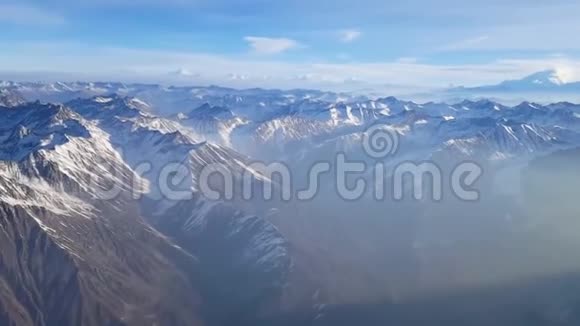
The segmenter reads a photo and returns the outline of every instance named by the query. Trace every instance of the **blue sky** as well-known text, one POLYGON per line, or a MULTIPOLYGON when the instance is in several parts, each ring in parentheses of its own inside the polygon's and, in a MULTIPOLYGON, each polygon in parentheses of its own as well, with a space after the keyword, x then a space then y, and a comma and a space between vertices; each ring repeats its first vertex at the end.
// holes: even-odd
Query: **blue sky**
POLYGON ((232 86, 351 88, 380 87, 394 88, 419 87, 427 88, 492 83, 547 69, 558 69, 565 80, 580 80, 580 44, 574 35, 580 35, 580 2, 573 0, 486 0, 409 0, 403 1, 365 0, 57 0, 0 0, 0 71, 8 78, 49 79, 101 79, 156 82, 176 84, 220 84, 232 86))

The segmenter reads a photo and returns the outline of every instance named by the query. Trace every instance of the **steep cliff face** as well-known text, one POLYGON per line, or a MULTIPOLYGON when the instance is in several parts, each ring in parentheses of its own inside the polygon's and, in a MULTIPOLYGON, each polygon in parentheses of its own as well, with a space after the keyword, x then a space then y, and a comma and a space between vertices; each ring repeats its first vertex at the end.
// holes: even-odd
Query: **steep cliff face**
MULTIPOLYGON (((1 271, 3 318, 19 325, 154 325, 158 324, 185 325, 201 325, 199 312, 200 300, 192 278, 195 272, 196 263, 194 259, 172 247, 152 231, 129 216, 115 216, 126 220, 121 223, 114 221, 70 221, 80 216, 55 215, 41 208, 27 209, 3 204, 0 213, 2 253, 0 257, 1 271), (72 225, 58 227, 66 222, 72 225)), ((94 218, 107 218, 102 215, 94 218)))
POLYGON ((106 133, 64 107, 35 104, 2 112, 7 128, 0 130, 0 138, 3 143, 0 159, 0 242, 2 249, 0 256, 0 319, 3 325, 71 325, 202 325, 197 259, 186 253, 145 223, 140 216, 137 203, 131 200, 130 185, 136 176, 108 141, 106 133), (110 189, 118 189, 118 194, 110 201, 102 196, 110 189))
POLYGON ((163 215, 168 218, 158 220, 156 226, 160 231, 171 236, 182 247, 199 258, 202 282, 201 289, 207 304, 209 320, 218 324, 233 325, 254 320, 257 316, 279 312, 279 300, 286 285, 292 266, 292 259, 290 253, 290 245, 277 228, 263 218, 246 215, 226 204, 202 202, 197 205, 186 202, 176 206, 163 215))

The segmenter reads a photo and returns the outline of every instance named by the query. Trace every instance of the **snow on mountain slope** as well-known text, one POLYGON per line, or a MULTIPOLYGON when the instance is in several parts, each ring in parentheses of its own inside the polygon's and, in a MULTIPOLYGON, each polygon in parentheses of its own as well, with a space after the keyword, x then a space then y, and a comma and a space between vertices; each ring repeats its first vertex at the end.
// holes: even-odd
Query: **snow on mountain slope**
POLYGON ((510 89, 517 90, 521 89, 540 88, 545 88, 560 87, 566 85, 567 82, 560 72, 556 70, 546 70, 527 76, 520 80, 514 80, 502 82, 499 87, 504 87, 510 89))
POLYGON ((232 202, 210 201, 202 196, 198 184, 201 171, 207 166, 213 164, 225 167, 232 174, 237 190, 244 176, 249 176, 261 183, 271 181, 249 166, 248 158, 226 147, 206 141, 200 142, 178 123, 126 108, 129 99, 124 99, 116 104, 111 100, 98 97, 67 103, 77 112, 81 112, 88 118, 93 118, 100 127, 109 132, 111 141, 120 151, 127 164, 138 171, 145 164, 147 171, 142 174, 149 186, 140 203, 141 208, 148 220, 156 229, 175 240, 184 249, 200 258, 204 297, 222 308, 219 314, 211 318, 232 318, 227 312, 238 314, 237 307, 241 305, 247 308, 246 314, 250 314, 274 292, 279 291, 284 286, 290 263, 286 241, 271 223, 262 218, 244 214, 230 207, 232 202), (176 163, 187 173, 178 183, 171 183, 170 174, 163 178, 164 170, 176 163), (230 293, 234 289, 240 295, 227 295, 229 304, 224 306, 224 290, 230 293), (218 268, 215 264, 231 264, 229 268, 218 268), (233 255, 238 259, 236 263, 230 261, 233 255), (171 195, 166 191, 169 184, 171 188, 171 195), (242 275, 246 275, 243 280, 239 279, 242 275))
POLYGON ((309 142, 313 139, 321 135, 332 132, 337 129, 331 121, 324 122, 317 120, 310 120, 298 117, 291 116, 288 116, 277 119, 270 120, 259 123, 248 124, 235 130, 232 134, 230 142, 235 148, 239 148, 242 152, 250 156, 263 159, 272 159, 286 154, 294 144, 299 144, 303 142, 309 142))
MULTIPOLYGON (((18 218, 29 219, 47 235, 56 248, 90 268, 103 265, 111 270, 96 272, 95 280, 83 278, 81 282, 109 292, 101 295, 112 305, 110 311, 112 320, 130 306, 132 311, 126 313, 127 325, 169 324, 161 315, 170 304, 176 311, 167 313, 173 325, 197 325, 195 290, 187 277, 197 274, 195 270, 182 270, 172 264, 195 265, 191 258, 138 218, 142 209, 158 229, 165 231, 185 249, 203 257, 202 279, 205 285, 199 288, 206 299, 216 305, 223 304, 219 292, 239 288, 239 294, 254 292, 251 296, 230 296, 232 314, 242 304, 248 308, 247 314, 251 314, 253 307, 283 288, 290 263, 285 240, 270 223, 258 217, 251 217, 232 210, 209 210, 207 215, 194 208, 199 205, 211 205, 197 194, 195 179, 206 164, 219 163, 225 165, 239 178, 248 171, 263 182, 267 181, 254 170, 248 170, 245 157, 229 149, 206 142, 198 142, 177 123, 150 115, 133 106, 134 100, 100 96, 90 100, 74 101, 69 104, 75 111, 59 105, 30 104, 10 109, 1 109, 0 114, 6 123, 0 133, 3 142, 0 204, 19 208, 18 218), (167 199, 162 196, 155 178, 163 167, 175 162, 182 162, 189 169, 190 179, 184 188, 194 195, 190 200, 167 199), (181 288, 174 293, 174 298, 162 304, 156 301, 163 294, 161 287, 166 276, 181 288), (219 218, 229 220, 206 231, 204 227, 194 228, 188 221, 193 218, 210 222, 219 218), (127 281, 122 294, 97 283, 98 276, 118 282, 127 281), (141 274, 133 277, 132 270, 125 273, 130 281, 114 276, 124 263, 134 263, 141 274), (131 168, 147 162, 152 164, 148 182, 143 181, 131 168), (232 254, 238 259, 220 280, 219 271, 211 262, 229 263, 232 254), (239 255, 229 249, 218 255, 223 261, 216 260, 214 246, 228 244, 239 251, 239 255), (132 258, 120 258, 110 253, 110 246, 118 246, 117 241, 123 241, 122 249, 116 249, 119 257, 131 254, 132 258), (132 198, 142 192, 148 197, 141 208, 132 198), (102 200, 109 188, 118 189, 119 195, 102 200), (191 208, 176 216, 178 204, 191 208), (149 303, 156 306, 147 315, 142 311, 149 303), (236 275, 254 275, 243 280, 236 280, 236 275), (151 284, 143 285, 138 283, 146 276, 151 284), (149 186, 144 189, 135 189, 135 184, 149 186), (92 234, 107 237, 108 240, 94 238, 92 234), (96 241, 95 245, 87 246, 86 241, 96 241), (152 277, 146 271, 156 272, 158 276, 152 277), (164 270, 175 269, 172 276, 164 270), (118 297, 114 300, 109 297, 109 293, 118 297), (150 300, 139 299, 147 294, 150 300), (172 230, 170 225, 182 225, 172 230), (139 254, 131 253, 142 248, 139 254), (148 204, 155 205, 147 211, 148 204), (141 255, 153 255, 146 259, 141 255)), ((97 294, 92 288, 85 291, 88 299, 97 294)), ((110 308, 103 308, 103 314, 108 314, 110 308)), ((97 325, 107 323, 96 318, 97 325)))
MULTIPOLYGON (((558 150, 562 146, 578 146, 578 129, 580 121, 568 108, 563 106, 557 109, 551 109, 538 104, 524 102, 514 107, 509 107, 487 100, 482 100, 477 102, 465 101, 453 107, 457 110, 452 116, 441 115, 421 118, 426 122, 420 129, 413 125, 409 136, 414 137, 416 143, 427 144, 431 143, 436 148, 446 144, 466 140, 468 144, 474 145, 475 139, 483 138, 481 142, 504 153, 508 158, 511 151, 518 152, 520 148, 527 152, 538 152, 558 150)), ((431 112, 431 105, 426 104, 421 107, 420 112, 431 112)))
POLYGON ((364 97, 313 90, 286 90, 249 89, 239 90, 215 86, 203 87, 169 87, 158 85, 111 83, 63 82, 50 83, 32 82, 0 82, 1 87, 20 92, 26 100, 31 101, 39 100, 43 102, 64 103, 78 98, 86 99, 98 96, 109 96, 113 94, 141 99, 145 102, 151 104, 151 109, 160 116, 172 116, 182 112, 188 112, 208 103, 213 106, 228 107, 234 108, 236 115, 246 118, 257 118, 269 115, 271 111, 290 104, 310 99, 333 103, 357 99, 362 100, 364 97))
MULTIPOLYGON (((226 165, 231 171, 235 172, 236 177, 241 179, 242 174, 247 171, 244 157, 232 150, 203 140, 203 136, 198 136, 189 129, 175 122, 144 113, 137 108, 126 105, 133 99, 120 99, 103 101, 103 97, 97 97, 92 99, 73 101, 67 104, 76 111, 91 119, 95 119, 99 126, 111 134, 111 143, 116 145, 121 151, 125 160, 135 169, 142 163, 150 164, 150 170, 144 177, 150 177, 152 186, 149 195, 157 199, 162 199, 159 189, 155 189, 157 180, 155 178, 161 175, 162 169, 172 163, 181 163, 188 169, 188 177, 179 187, 183 190, 198 191, 197 179, 203 167, 213 163, 226 165)), ((260 175, 251 172, 257 179, 264 179, 260 175)))
POLYGON ((268 109, 269 113, 251 118, 239 116, 229 108, 204 105, 192 111, 188 114, 180 114, 175 118, 186 126, 192 128, 198 133, 209 139, 229 147, 234 147, 241 150, 245 153, 258 155, 257 151, 268 152, 263 148, 258 147, 264 144, 273 150, 282 150, 284 146, 297 141, 313 137, 349 126, 364 124, 389 114, 387 106, 362 103, 355 103, 351 104, 339 103, 335 104, 308 99, 283 106, 268 109), (272 143, 276 143, 276 146, 268 146, 272 143))
POLYGON ((70 110, 57 105, 43 105, 36 103, 9 109, 0 109, 0 115, 5 123, 2 132, 2 154, 0 160, 0 219, 3 267, 0 271, 0 283, 2 287, 0 320, 21 325, 105 325, 122 323, 126 325, 153 325, 171 322, 180 325, 200 324, 199 299, 194 281, 196 259, 173 247, 172 243, 144 223, 135 204, 131 200, 131 184, 137 177, 110 143, 108 134, 70 110), (118 195, 112 200, 104 200, 103 195, 111 188, 118 188, 118 195), (5 309, 6 305, 18 307, 19 315, 15 316, 5 309), (168 290, 173 283, 179 290, 168 290))
MULTIPOLYGON (((404 138, 409 141, 408 146, 424 148, 429 145, 432 152, 446 146, 447 142, 459 142, 470 138, 470 144, 475 144, 475 139, 498 132, 502 133, 512 125, 531 126, 522 128, 516 126, 517 130, 536 130, 545 135, 549 133, 559 135, 552 143, 556 148, 563 144, 576 145, 580 116, 573 112, 574 106, 561 104, 557 107, 546 107, 539 104, 525 102, 512 108, 488 100, 466 101, 453 105, 438 103, 415 104, 411 102, 400 101, 394 98, 387 98, 381 100, 357 103, 345 103, 333 104, 309 101, 287 106, 284 110, 278 110, 277 114, 266 120, 248 121, 227 134, 225 145, 234 147, 246 154, 257 158, 290 157, 308 150, 316 150, 317 145, 351 134, 362 134, 369 126, 379 123, 395 126, 402 130, 408 130, 404 138)), ((490 142, 493 148, 499 146, 502 152, 510 152, 501 143, 508 137, 499 136, 488 136, 482 142, 490 142)), ((535 140, 527 136, 515 140, 521 142, 520 147, 530 151, 539 149, 535 140)), ((187 120, 190 124, 204 119, 187 120)), ((539 146, 545 150, 550 150, 551 146, 539 146)), ((404 147, 404 151, 413 149, 404 147)))
POLYGON ((466 100, 462 102, 452 106, 459 111, 457 115, 473 117, 474 118, 486 117, 491 116, 498 117, 502 115, 504 110, 508 108, 507 107, 499 103, 494 102, 489 100, 485 100, 473 101, 466 100))
POLYGON ((198 120, 228 120, 236 118, 234 114, 229 108, 223 107, 212 106, 208 104, 205 104, 200 107, 193 110, 186 116, 187 119, 198 120))
POLYGON ((89 99, 76 99, 65 104, 72 108, 78 113, 87 119, 93 120, 102 126, 116 136, 115 130, 125 130, 127 126, 130 126, 130 131, 146 130, 158 132, 164 134, 178 133, 192 141, 202 142, 202 137, 196 134, 190 129, 172 120, 161 118, 150 113, 150 105, 138 99, 114 95, 110 96, 100 96, 89 99))
MULTIPOLYGON (((226 147, 234 148, 250 156, 266 158, 278 155, 301 151, 310 146, 352 133, 361 132, 374 123, 394 124, 411 130, 410 137, 417 143, 430 143, 434 152, 449 142, 478 138, 483 134, 492 134, 498 130, 496 125, 515 123, 535 125, 562 135, 566 132, 574 138, 561 143, 575 144, 578 125, 576 121, 579 117, 573 112, 575 106, 568 103, 549 106, 526 102, 514 107, 509 107, 488 100, 466 101, 453 105, 438 103, 416 104, 391 97, 369 101, 334 103, 312 98, 301 100, 294 96, 289 103, 279 102, 272 106, 262 105, 256 110, 266 113, 241 116, 247 107, 241 99, 229 101, 234 98, 223 89, 206 89, 193 92, 204 98, 209 94, 220 94, 225 97, 218 101, 234 106, 214 106, 206 103, 185 114, 176 115, 172 121, 159 118, 145 112, 150 106, 143 103, 139 106, 121 97, 100 97, 93 99, 93 104, 83 104, 81 110, 87 118, 97 119, 100 114, 117 116, 117 123, 125 122, 133 125, 132 129, 147 128, 165 133, 178 132, 189 137, 196 143, 208 140, 226 147)), ((522 144, 522 148, 532 149, 534 141, 527 137, 518 140, 531 144, 522 144)), ((276 98, 280 94, 264 92, 262 102, 266 104, 268 99, 276 98)), ((247 91, 255 98, 260 98, 260 90, 247 91)), ((491 137, 487 140, 493 142, 504 137, 491 137)), ((108 130, 123 129, 119 125, 108 130)), ((171 89, 176 92, 182 89, 171 89)), ((75 106, 75 100, 70 104, 75 106)))
POLYGON ((132 172, 109 142, 109 136, 95 125, 85 120, 69 109, 56 105, 44 105, 36 103, 12 109, 4 109, 0 111, 5 120, 4 129, 0 130, 0 139, 2 143, 2 151, 0 151, 0 160, 19 162, 31 159, 54 165, 81 189, 67 189, 66 185, 59 186, 66 191, 81 190, 92 195, 96 199, 100 198, 99 191, 107 191, 107 182, 112 182, 109 187, 115 186, 126 191, 130 190, 133 181, 138 178, 132 172))
MULTIPOLYGON (((222 203, 212 203, 202 198, 198 192, 196 178, 205 166, 214 163, 227 166, 239 180, 247 172, 261 182, 270 182, 254 170, 248 168, 247 158, 230 149, 197 139, 193 132, 176 122, 151 115, 145 102, 118 96, 99 96, 88 100, 74 100, 66 106, 35 103, 0 109, 0 115, 5 123, 1 129, 0 176, 0 208, 5 208, 6 216, 0 209, 0 222, 5 231, 24 227, 12 223, 25 223, 30 233, 23 242, 45 241, 54 251, 51 257, 71 260, 60 265, 70 265, 70 275, 62 275, 65 282, 77 282, 69 286, 67 295, 71 296, 70 315, 57 315, 58 301, 50 300, 51 308, 37 304, 39 316, 34 314, 34 306, 26 304, 29 297, 5 294, 23 292, 19 284, 28 284, 3 273, 8 269, 0 271, 0 284, 8 284, 0 296, 0 304, 21 305, 24 319, 61 318, 59 325, 78 325, 78 318, 92 319, 86 325, 105 325, 123 319, 123 325, 197 325, 200 321, 198 294, 217 306, 223 304, 221 292, 238 288, 240 295, 230 297, 230 306, 221 308, 221 316, 240 316, 237 306, 244 305, 250 315, 268 298, 284 286, 290 263, 285 240, 272 224, 261 218, 242 214, 222 203), (187 200, 166 198, 161 194, 157 177, 162 169, 172 163, 183 163, 190 175, 183 188, 193 195, 187 200), (194 228, 189 222, 193 217, 197 221, 222 219, 224 223, 215 224, 208 230, 204 227, 194 228), (134 170, 142 163, 151 163, 151 171, 141 177, 134 170), (195 207, 217 204, 225 208, 209 210, 206 215, 195 207), (222 278, 216 264, 233 264, 222 278), (226 246, 220 255, 214 256, 217 245, 226 246), (203 258, 201 269, 193 253, 203 258), (146 197, 140 202, 133 199, 142 194, 146 197), (116 195, 109 197, 109 190, 115 190, 116 195), (237 264, 228 260, 235 255, 237 264), (204 285, 198 288, 199 276, 204 285), (178 214, 179 207, 188 208, 178 214), (169 279, 177 288, 167 284, 169 279), (142 212, 148 221, 141 219, 142 212), (157 230, 166 231, 162 236, 157 230)), ((25 285, 40 292, 52 290, 43 284, 25 285)), ((41 266, 37 273, 55 275, 52 267, 41 266)), ((0 236, 0 240, 8 247, 18 243, 0 236)), ((52 288, 56 296, 61 290, 52 288)), ((51 319, 47 325, 55 325, 51 319)))
POLYGON ((0 107, 14 107, 25 103, 26 102, 22 95, 16 91, 5 88, 0 87, 0 107))
POLYGON ((536 155, 557 150, 567 145, 574 146, 574 144, 567 144, 558 138, 558 134, 536 125, 520 124, 505 124, 499 123, 492 129, 483 130, 479 135, 450 139, 444 143, 444 150, 458 151, 460 154, 479 159, 504 160, 511 158, 519 158, 523 155, 530 154, 536 155))
POLYGON ((205 104, 200 107, 193 110, 187 114, 180 113, 173 118, 178 121, 183 125, 191 129, 196 133, 202 135, 207 140, 230 147, 232 146, 231 139, 231 134, 233 130, 247 123, 247 120, 237 116, 230 110, 224 107, 216 107, 208 104, 205 104))

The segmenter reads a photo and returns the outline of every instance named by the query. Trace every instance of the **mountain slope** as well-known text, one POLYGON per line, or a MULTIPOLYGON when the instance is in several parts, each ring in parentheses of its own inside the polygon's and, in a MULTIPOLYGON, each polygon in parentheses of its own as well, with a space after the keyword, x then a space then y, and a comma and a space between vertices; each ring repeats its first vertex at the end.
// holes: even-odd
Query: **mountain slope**
POLYGON ((154 325, 158 324, 201 325, 200 298, 196 288, 196 259, 180 250, 146 224, 139 215, 138 209, 131 201, 130 184, 135 176, 108 141, 107 134, 64 107, 34 104, 0 111, 5 120, 30 132, 13 132, 2 130, 3 148, 19 150, 5 150, 2 155, 0 181, 2 192, 0 199, 0 241, 3 245, 0 274, 2 315, 0 319, 19 325, 154 325), (113 200, 102 200, 103 196, 112 184, 120 190, 113 200), (16 144, 6 147, 8 141, 16 144))
POLYGON ((99 97, 94 99, 79 100, 68 103, 71 108, 89 118, 93 118, 99 126, 110 133, 111 141, 120 149, 123 159, 136 171, 144 164, 149 168, 142 176, 147 179, 148 187, 140 201, 140 206, 149 223, 163 234, 174 239, 180 247, 199 258, 203 297, 207 301, 204 307, 210 310, 210 320, 221 322, 251 317, 285 286, 287 275, 291 265, 287 242, 280 232, 268 221, 262 218, 240 212, 241 207, 256 211, 257 204, 240 202, 240 191, 235 192, 237 201, 211 201, 203 197, 199 187, 201 173, 205 167, 212 164, 222 166, 232 174, 236 191, 240 189, 244 176, 250 176, 259 183, 271 182, 256 170, 249 168, 248 158, 229 148, 205 141, 199 143, 190 130, 171 121, 146 114, 131 107, 132 99, 111 99, 99 97), (185 171, 184 179, 177 183, 172 183, 171 179, 162 178, 164 170, 176 163, 185 171), (169 182, 173 190, 170 194, 166 191, 169 182))

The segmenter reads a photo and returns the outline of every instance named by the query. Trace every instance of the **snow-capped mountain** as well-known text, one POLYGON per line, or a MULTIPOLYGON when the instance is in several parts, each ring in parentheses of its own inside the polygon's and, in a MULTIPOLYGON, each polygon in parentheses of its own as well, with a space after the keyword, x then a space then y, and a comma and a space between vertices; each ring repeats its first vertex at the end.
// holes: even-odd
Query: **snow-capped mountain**
POLYGON ((0 240, 3 245, 0 274, 1 286, 0 304, 3 308, 0 319, 5 325, 106 325, 122 323, 129 325, 150 325, 158 323, 174 323, 182 325, 199 324, 199 297, 198 286, 192 277, 197 262, 144 222, 135 203, 130 199, 133 180, 139 178, 124 161, 108 140, 108 134, 64 106, 34 104, 0 109, 3 122, 0 185, 0 222, 3 230, 0 240), (120 193, 112 200, 103 200, 104 193, 114 186, 120 193), (184 290, 180 292, 168 290, 173 286, 184 290))
MULTIPOLYGON (((248 167, 250 159, 229 148, 208 141, 188 128, 173 121, 151 115, 142 109, 149 108, 136 98, 108 97, 99 96, 91 99, 70 101, 67 105, 86 118, 90 119, 109 134, 110 141, 117 149, 126 163, 134 170, 139 170, 144 163, 148 170, 141 176, 147 180, 148 187, 140 203, 144 216, 154 228, 175 240, 178 245, 205 262, 199 268, 204 286, 202 290, 210 304, 222 305, 222 311, 228 309, 235 311, 237 306, 244 305, 249 313, 272 293, 284 287, 290 264, 287 241, 269 221, 231 207, 230 203, 206 200, 199 192, 198 179, 204 167, 213 164, 222 166, 231 172, 236 184, 249 175, 259 182, 271 182, 259 172, 248 167), (178 162, 185 170, 187 176, 178 183, 172 185, 175 189, 185 193, 187 197, 167 198, 162 187, 166 186, 160 178, 165 168, 178 162), (235 290, 246 295, 235 297, 230 294, 226 304, 222 291, 230 292, 235 290), (228 264, 228 268, 217 270, 214 264, 228 264), (247 275, 244 282, 240 282, 237 275, 247 275), (219 282, 214 278, 220 273, 219 282), (233 256, 237 261, 229 261, 233 256)), ((217 315, 211 318, 224 318, 217 315)))
MULTIPOLYGON (((71 94, 82 89, 117 94, 75 99, 67 103, 85 118, 100 123, 101 127, 112 135, 112 141, 119 147, 124 145, 133 165, 147 157, 151 161, 180 161, 188 156, 178 152, 189 153, 193 147, 216 148, 214 158, 221 157, 220 152, 234 151, 248 157, 249 162, 252 158, 292 160, 316 149, 321 145, 344 146, 347 139, 359 139, 364 130, 377 123, 395 126, 405 141, 423 149, 422 154, 426 159, 432 153, 461 144, 462 152, 482 153, 478 150, 464 147, 488 147, 490 157, 513 157, 515 147, 524 148, 536 155, 576 144, 579 118, 577 106, 564 102, 546 106, 529 102, 508 106, 489 100, 467 101, 451 104, 430 102, 421 104, 389 97, 372 100, 316 91, 238 90, 216 87, 164 87, 152 85, 128 85, 116 83, 4 83, 5 88, 26 93, 34 99, 49 94, 71 94), (511 130, 532 131, 543 139, 550 139, 551 146, 539 146, 533 137, 516 137, 514 146, 506 146, 511 130), (167 115, 167 106, 181 111, 163 118, 158 115, 167 115), (159 147, 159 144, 171 144, 152 152, 149 147, 159 147), (166 139, 163 143, 159 143, 155 134, 163 135, 166 139), (138 94, 144 98, 126 97, 127 94, 138 94), (491 136, 498 132, 507 136, 491 136), (32 90, 45 95, 34 95, 32 90)), ((568 85, 555 71, 547 71, 516 81, 504 82, 502 86, 527 85, 562 87, 568 85)), ((198 162, 206 162, 206 158, 200 158, 198 162)), ((243 171, 243 164, 236 170, 243 171)))
POLYGON ((519 98, 528 100, 543 101, 554 101, 554 99, 571 99, 577 102, 577 98, 572 96, 580 90, 580 82, 570 80, 564 72, 557 69, 536 72, 521 79, 503 81, 498 84, 473 87, 458 87, 447 90, 445 97, 467 97, 478 98, 495 97, 507 100, 512 102, 519 98))
MULTIPOLYGON (((321 144, 337 141, 348 135, 359 135, 371 126, 378 123, 394 126, 401 131, 401 136, 407 141, 429 147, 427 151, 432 153, 453 144, 484 144, 498 150, 492 157, 508 157, 516 155, 515 147, 506 145, 514 130, 540 135, 542 139, 551 140, 551 146, 538 146, 537 141, 529 137, 515 137, 515 144, 529 152, 558 150, 560 146, 576 146, 578 137, 580 116, 574 104, 562 103, 546 106, 536 103, 524 102, 515 106, 508 106, 488 100, 464 101, 457 104, 433 103, 418 104, 389 98, 370 101, 338 103, 308 101, 270 109, 270 119, 250 119, 237 116, 231 108, 201 106, 193 118, 186 118, 192 115, 179 115, 177 120, 187 126, 197 126, 196 130, 202 138, 206 135, 216 141, 222 140, 222 145, 232 147, 252 157, 268 158, 284 156, 288 158, 308 150, 314 150, 321 144), (490 136, 498 132, 506 136, 490 136)), ((475 150, 466 152, 480 153, 475 150)))
POLYGON ((202 135, 207 139, 218 143, 222 143, 231 147, 230 138, 231 140, 231 132, 238 127, 244 125, 248 121, 245 119, 237 116, 229 109, 225 107, 220 107, 212 106, 207 103, 187 113, 180 113, 172 118, 177 121, 183 126, 190 128, 195 132, 202 135))
MULTIPOLYGON (((0 258, 0 325, 224 325, 254 324, 255 318, 306 307, 390 300, 396 302, 407 295, 448 282, 461 288, 460 280, 419 275, 425 271, 440 267, 442 274, 475 275, 469 264, 450 267, 435 254, 458 248, 471 236, 506 241, 515 233, 497 235, 496 230, 513 228, 513 218, 490 219, 488 229, 452 221, 472 233, 440 233, 423 218, 434 211, 446 216, 478 213, 479 209, 433 207, 422 202, 405 207, 364 197, 360 202, 341 201, 335 190, 336 175, 322 176, 318 197, 307 202, 279 200, 242 199, 242 187, 236 187, 233 201, 206 199, 199 186, 200 173, 209 165, 219 165, 229 171, 236 186, 248 176, 257 188, 267 185, 279 193, 280 179, 252 163, 279 162, 290 169, 292 180, 303 186, 312 163, 334 162, 339 153, 357 162, 393 166, 401 162, 437 162, 442 168, 464 160, 480 163, 491 177, 499 171, 519 172, 538 157, 580 146, 580 106, 566 102, 547 105, 531 102, 508 106, 491 100, 416 103, 391 97, 373 99, 316 91, 235 90, 216 87, 168 87, 111 83, 2 83, 0 89, 0 223, 0 242, 5 246, 0 258), (368 156, 361 144, 376 125, 397 137, 397 152, 383 160, 368 156), (162 178, 167 167, 177 163, 184 168, 184 177, 169 184, 171 190, 186 193, 185 197, 167 198, 162 178), (401 218, 384 219, 384 211, 401 218)), ((546 72, 509 85, 532 84, 556 88, 567 84, 546 72)), ((516 200, 498 200, 495 195, 485 203, 493 206, 492 216, 510 214, 516 200)), ((377 179, 365 172, 361 177, 371 185, 377 179)), ((506 268, 501 276, 509 276, 513 269, 506 268)), ((213 185, 222 191, 226 182, 213 185)), ((393 177, 386 172, 383 182, 393 177)))
MULTIPOLYGON (((3 291, 4 304, 19 305, 20 316, 1 316, 10 322, 19 322, 14 319, 43 320, 39 325, 76 325, 86 318, 85 325, 104 325, 118 321, 128 325, 197 325, 201 316, 198 295, 203 292, 206 301, 217 300, 220 288, 231 290, 237 286, 242 293, 254 292, 254 296, 264 296, 284 285, 289 263, 285 240, 272 225, 263 219, 229 209, 225 204, 205 202, 196 192, 193 179, 186 183, 193 196, 190 200, 177 202, 159 197, 157 180, 153 178, 161 167, 172 162, 185 162, 193 178, 197 176, 205 164, 222 163, 241 176, 245 172, 244 157, 229 149, 205 142, 199 142, 175 122, 155 117, 144 111, 143 103, 137 100, 114 96, 72 101, 67 106, 35 103, 0 109, 4 126, 0 132, 2 172, 0 176, 3 229, 18 234, 15 240, 30 243, 30 258, 44 265, 26 265, 34 274, 55 276, 53 281, 46 276, 21 283, 4 268, 0 274, 6 287, 3 291), (210 255, 216 253, 215 244, 224 245, 229 241, 240 251, 238 262, 226 271, 232 275, 224 275, 224 281, 211 285, 207 278, 216 274, 214 263, 229 263, 210 255), (24 286, 58 296, 60 288, 44 286, 44 282, 68 282, 65 295, 71 298, 70 310, 54 311, 57 302, 20 294, 24 286), (231 219, 211 227, 212 238, 204 231, 202 219, 231 219), (59 275, 51 264, 59 262, 60 257, 70 265, 70 274, 59 275), (135 170, 141 162, 153 162, 152 173, 141 176, 135 170), (235 276, 248 274, 250 270, 255 274, 253 283, 238 283, 235 276), (115 288, 117 282, 124 282, 124 276, 132 279, 122 288, 115 288), (206 262, 203 268, 199 266, 194 254, 206 262), (175 292, 168 301, 166 290, 175 292), (172 289, 167 280, 171 280, 178 290, 172 289), (197 283, 200 272, 204 286, 197 283), (140 202, 133 199, 142 196, 146 198, 140 202), (108 198, 111 190, 116 192, 114 197, 108 198), (178 310, 189 311, 182 315, 178 310)), ((257 300, 248 305, 232 297, 230 304, 246 305, 249 313, 257 300)), ((9 236, 1 240, 7 245, 14 244, 9 236)), ((225 259, 232 253, 228 251, 219 256, 225 259)), ((14 255, 20 257, 19 248, 15 248, 14 255)), ((12 252, 7 249, 2 252, 8 255, 12 252)))
POLYGON ((572 84, 568 84, 562 76, 557 70, 548 70, 535 73, 531 75, 527 76, 520 80, 516 80, 504 81, 497 86, 506 90, 507 91, 522 91, 520 90, 531 91, 541 89, 559 88, 575 86, 572 84))
POLYGON ((522 92, 545 91, 574 91, 580 89, 580 83, 572 82, 568 82, 561 72, 557 70, 547 70, 545 71, 538 72, 518 80, 510 80, 502 82, 496 85, 482 86, 470 88, 461 88, 455 89, 456 91, 493 92, 522 92))
POLYGON ((365 97, 313 90, 291 90, 287 91, 277 90, 253 89, 239 90, 215 86, 203 87, 180 87, 156 85, 112 83, 100 82, 91 83, 83 82, 56 82, 52 83, 32 82, 0 82, 0 88, 20 93, 28 101, 39 101, 53 103, 64 103, 79 98, 86 99, 98 96, 108 96, 114 94, 136 98, 148 103, 155 108, 158 115, 169 116, 182 112, 188 112, 208 103, 214 106, 235 108, 237 115, 256 117, 266 114, 269 108, 279 107, 309 99, 330 102, 338 102, 356 98, 363 99, 365 97))

